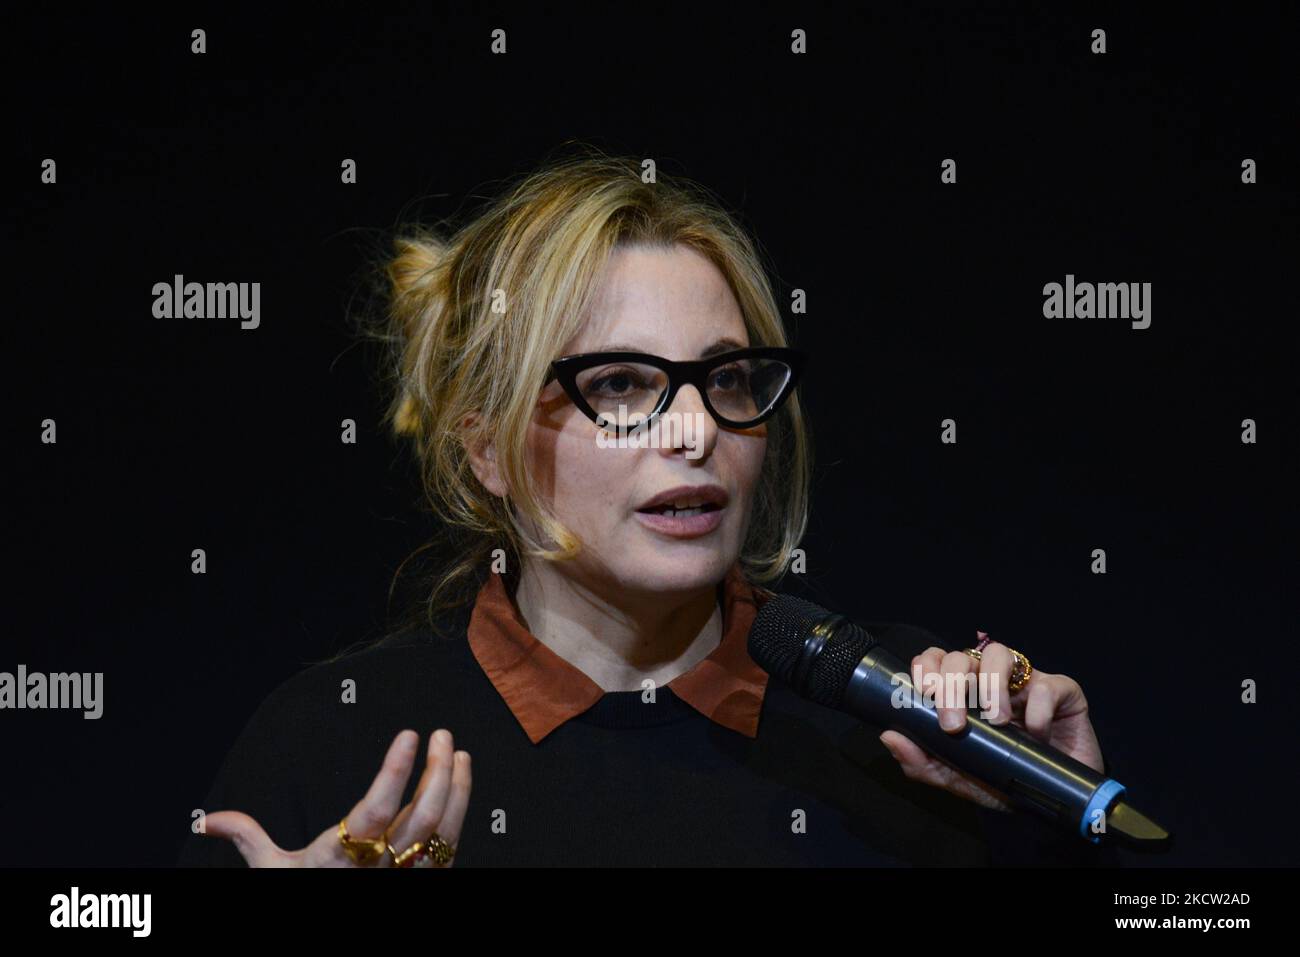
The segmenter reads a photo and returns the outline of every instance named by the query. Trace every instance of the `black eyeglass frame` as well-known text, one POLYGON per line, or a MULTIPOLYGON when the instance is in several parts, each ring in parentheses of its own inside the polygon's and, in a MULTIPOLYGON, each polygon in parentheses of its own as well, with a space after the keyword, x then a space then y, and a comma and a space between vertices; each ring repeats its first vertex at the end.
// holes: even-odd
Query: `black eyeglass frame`
POLYGON ((797 385, 808 357, 804 351, 786 347, 765 346, 739 349, 696 360, 675 361, 651 354, 629 351, 583 353, 558 358, 551 363, 551 374, 544 385, 556 378, 577 408, 596 425, 614 431, 622 431, 606 419, 605 423, 583 396, 577 384, 578 373, 598 365, 625 362, 652 366, 666 372, 669 382, 654 409, 628 431, 634 432, 648 424, 670 406, 682 385, 694 385, 707 410, 719 424, 732 429, 747 429, 762 423, 776 413, 787 400, 797 385), (752 419, 740 421, 727 419, 714 408, 708 397, 707 376, 714 368, 745 359, 772 359, 781 361, 789 367, 790 373, 782 389, 765 410, 752 419))

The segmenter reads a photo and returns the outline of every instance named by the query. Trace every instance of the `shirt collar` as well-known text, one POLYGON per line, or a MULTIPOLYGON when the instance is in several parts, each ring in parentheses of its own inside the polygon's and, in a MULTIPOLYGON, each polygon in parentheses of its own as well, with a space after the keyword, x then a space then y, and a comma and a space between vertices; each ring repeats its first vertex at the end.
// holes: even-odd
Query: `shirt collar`
MULTIPOLYGON (((587 710, 606 693, 592 679, 536 638, 525 626, 501 575, 493 571, 478 593, 468 625, 468 641, 476 659, 534 745, 571 718, 587 710)), ((747 640, 758 609, 772 594, 745 581, 738 562, 724 580, 722 637, 717 647, 704 659, 666 684, 668 688, 710 720, 754 739, 769 675, 748 655, 747 640)))

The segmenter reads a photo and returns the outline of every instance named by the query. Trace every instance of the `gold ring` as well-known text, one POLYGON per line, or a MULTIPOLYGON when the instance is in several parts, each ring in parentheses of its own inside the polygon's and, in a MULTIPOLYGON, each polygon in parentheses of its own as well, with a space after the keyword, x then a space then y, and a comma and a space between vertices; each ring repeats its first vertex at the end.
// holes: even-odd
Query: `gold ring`
POLYGON ((1021 690, 1028 682, 1033 672, 1032 666, 1028 658, 1020 652, 1009 648, 1014 660, 1014 666, 1009 681, 1009 691, 1014 692, 1021 690))
POLYGON ((374 864, 384 853, 388 843, 382 839, 359 839, 351 837, 347 830, 346 817, 340 821, 338 836, 340 843, 350 859, 359 866, 369 866, 374 864))
POLYGON ((426 842, 416 842, 400 853, 388 842, 387 831, 383 839, 384 845, 393 858, 392 867, 415 867, 427 861, 423 866, 441 866, 450 862, 457 850, 435 833, 426 842))
POLYGON ((457 850, 435 833, 427 841, 427 851, 434 864, 440 866, 450 862, 457 850))
MULTIPOLYGON (((1013 669, 1009 679, 1008 689, 1013 693, 1022 689, 1032 676, 1033 670, 1028 658, 1017 650, 1008 648, 1013 658, 1013 669)), ((982 661, 982 652, 971 648, 965 648, 963 652, 977 661, 982 661)))
POLYGON ((397 868, 410 867, 427 853, 424 842, 416 842, 399 854, 389 845, 388 850, 393 856, 393 862, 392 866, 397 868))

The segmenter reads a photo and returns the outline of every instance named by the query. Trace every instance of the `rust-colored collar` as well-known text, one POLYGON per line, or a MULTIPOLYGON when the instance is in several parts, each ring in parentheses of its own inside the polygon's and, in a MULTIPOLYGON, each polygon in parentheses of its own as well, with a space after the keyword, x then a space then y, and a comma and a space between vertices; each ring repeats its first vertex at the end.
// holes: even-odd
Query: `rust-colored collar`
MULTIPOLYGON (((468 641, 475 657, 534 745, 562 724, 591 707, 605 692, 590 678, 532 635, 524 624, 501 575, 494 571, 479 591, 468 627, 468 641)), ((722 639, 708 656, 667 684, 673 692, 709 719, 754 739, 769 675, 750 658, 747 649, 748 636, 758 609, 771 593, 746 583, 738 563, 728 572, 724 584, 722 639)))

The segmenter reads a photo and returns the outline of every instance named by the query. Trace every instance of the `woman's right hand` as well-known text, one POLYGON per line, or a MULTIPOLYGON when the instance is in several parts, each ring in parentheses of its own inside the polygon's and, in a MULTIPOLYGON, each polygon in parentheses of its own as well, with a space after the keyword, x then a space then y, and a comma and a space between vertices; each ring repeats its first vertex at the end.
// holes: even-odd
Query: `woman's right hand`
MULTIPOLYGON (((458 844, 471 790, 470 755, 465 751, 454 752, 451 732, 441 729, 430 736, 425 769, 410 803, 399 809, 400 800, 411 773, 419 741, 418 733, 409 729, 399 733, 390 745, 382 766, 365 796, 349 811, 345 819, 349 837, 356 839, 379 839, 387 832, 389 845, 399 854, 417 842, 427 842, 435 833, 454 849, 458 844)), ((250 867, 356 867, 340 840, 338 825, 331 826, 304 848, 291 852, 278 847, 254 818, 239 811, 218 811, 205 816, 205 834, 231 840, 250 867)), ((392 867, 393 856, 386 852, 371 866, 392 867)), ((414 866, 430 866, 427 857, 414 866)), ((443 866, 450 868, 454 858, 443 866)))

